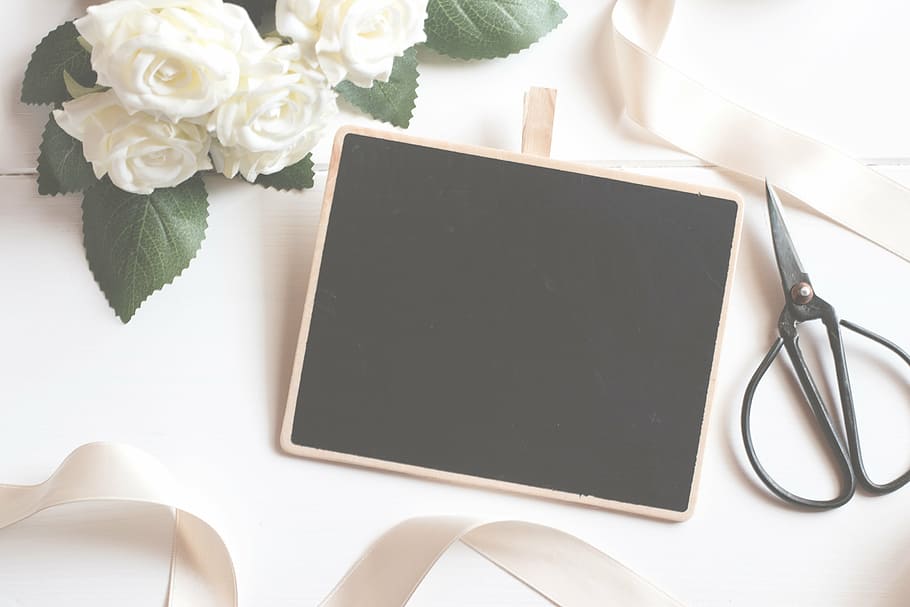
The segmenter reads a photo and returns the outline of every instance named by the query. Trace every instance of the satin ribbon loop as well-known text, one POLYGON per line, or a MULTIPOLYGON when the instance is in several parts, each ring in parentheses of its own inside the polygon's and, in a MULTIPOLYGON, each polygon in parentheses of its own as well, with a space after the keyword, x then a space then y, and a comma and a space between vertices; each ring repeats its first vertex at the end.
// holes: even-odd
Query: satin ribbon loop
POLYGON ((0 530, 47 509, 80 502, 135 502, 165 507, 174 510, 174 542, 171 559, 167 607, 237 607, 237 594, 234 567, 226 545, 213 527, 187 507, 181 505, 183 496, 169 472, 156 460, 146 453, 128 446, 109 443, 94 443, 80 447, 67 457, 52 476, 42 484, 30 486, 0 485, 0 530))
POLYGON ((353 567, 320 607, 404 607, 418 586, 441 556, 455 543, 460 541, 559 607, 590 607, 594 605, 611 605, 633 607, 680 607, 681 604, 615 560, 574 536, 546 526, 520 521, 479 522, 459 517, 428 517, 408 520, 385 533, 353 567))
MULTIPOLYGON (((387 532, 365 553, 323 603, 321 607, 403 607, 441 555, 459 540, 558 606, 563 607, 588 607, 592 605, 621 605, 625 607, 679 607, 680 604, 602 552, 564 532, 535 524, 516 521, 481 523, 458 517, 427 517, 408 520, 387 532)), ((79 448, 68 457, 45 483, 32 486, 0 485, 0 530, 46 509, 77 502, 94 501, 140 502, 174 509, 174 539, 167 607, 237 607, 237 593, 234 567, 226 545, 212 526, 181 504, 185 496, 165 468, 147 454, 128 446, 97 442, 79 448)))
POLYGON ((910 262, 910 190, 832 147, 773 122, 713 92, 657 56, 671 20, 675 4, 674 0, 617 0, 612 15, 615 49, 627 114, 633 120, 669 143, 706 161, 758 179, 767 179, 825 216, 910 262))

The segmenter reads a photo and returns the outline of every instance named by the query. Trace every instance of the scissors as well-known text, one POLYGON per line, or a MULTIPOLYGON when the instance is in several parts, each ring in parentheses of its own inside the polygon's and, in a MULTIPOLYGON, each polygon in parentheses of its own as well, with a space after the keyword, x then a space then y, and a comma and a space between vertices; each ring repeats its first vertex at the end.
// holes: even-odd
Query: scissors
POLYGON ((886 484, 877 484, 870 479, 866 471, 860 445, 853 397, 840 326, 886 347, 910 366, 910 355, 889 340, 846 320, 839 320, 833 307, 818 296, 796 253, 788 230, 783 220, 780 202, 775 191, 766 181, 766 194, 773 244, 786 302, 778 322, 778 336, 752 377, 745 392, 742 411, 742 434, 747 455, 757 475, 770 491, 788 503, 816 510, 825 510, 840 507, 852 498, 858 485, 872 495, 883 495, 898 490, 910 481, 910 470, 886 484), (751 414, 753 398, 758 384, 781 350, 785 349, 796 374, 801 390, 837 466, 840 489, 836 497, 824 500, 804 498, 785 489, 770 476, 758 459, 751 436, 751 414), (834 361, 840 403, 843 419, 843 428, 834 421, 809 370, 799 345, 799 324, 819 319, 825 326, 834 361))

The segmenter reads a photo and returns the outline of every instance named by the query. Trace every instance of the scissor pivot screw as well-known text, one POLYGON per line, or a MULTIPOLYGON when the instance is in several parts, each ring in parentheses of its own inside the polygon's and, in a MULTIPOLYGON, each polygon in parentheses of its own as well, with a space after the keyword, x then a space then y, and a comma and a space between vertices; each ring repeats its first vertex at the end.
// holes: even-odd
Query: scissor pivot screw
POLYGON ((807 282, 800 282, 793 286, 790 292, 791 298, 794 303, 801 305, 809 303, 814 297, 814 290, 807 282))

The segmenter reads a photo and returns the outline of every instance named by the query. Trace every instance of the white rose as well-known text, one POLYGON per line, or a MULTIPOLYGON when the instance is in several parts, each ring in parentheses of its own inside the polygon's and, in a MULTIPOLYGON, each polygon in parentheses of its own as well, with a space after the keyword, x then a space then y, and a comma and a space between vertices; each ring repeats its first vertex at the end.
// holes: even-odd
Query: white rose
POLYGON ((297 146, 283 150, 267 152, 251 152, 242 148, 225 148, 216 141, 212 142, 211 154, 216 170, 230 178, 239 174, 246 180, 252 183, 261 175, 268 175, 276 173, 289 166, 303 159, 311 149, 303 141, 297 146))
POLYGON ((424 23, 427 17, 427 0, 278 0, 276 14, 278 30, 281 34, 292 38, 305 48, 312 48, 320 66, 333 86, 346 79, 361 87, 370 87, 375 80, 387 81, 391 73, 394 58, 403 54, 408 48, 425 41, 424 23), (318 4, 318 10, 314 18, 314 8, 318 4))
POLYGON ((78 31, 92 47, 91 63, 98 76, 98 83, 112 88, 130 113, 144 111, 166 117, 172 121, 207 114, 237 90, 240 69, 238 54, 255 51, 262 42, 245 9, 219 0, 113 0, 104 4, 89 7, 86 16, 75 21, 78 31))
POLYGON ((156 189, 176 186, 194 175, 197 171, 211 169, 212 165, 208 155, 211 139, 204 127, 188 122, 172 123, 144 113, 129 114, 112 91, 87 95, 63 104, 63 109, 54 111, 55 122, 66 132, 83 143, 84 156, 92 164, 95 174, 99 179, 108 174, 114 185, 123 190, 138 194, 150 194, 156 189))
POLYGON ((276 29, 281 34, 292 39, 299 44, 306 59, 315 65, 317 62, 315 46, 319 37, 320 21, 319 14, 320 0, 277 0, 276 7, 276 29))
POLYGON ((237 94, 219 107, 210 117, 208 128, 218 137, 211 147, 216 170, 231 178, 240 173, 247 181, 254 181, 261 174, 272 174, 303 159, 313 148, 322 136, 329 120, 336 113, 335 95, 322 73, 307 64, 298 45, 279 45, 279 41, 269 40, 271 50, 255 62, 245 66, 237 94))

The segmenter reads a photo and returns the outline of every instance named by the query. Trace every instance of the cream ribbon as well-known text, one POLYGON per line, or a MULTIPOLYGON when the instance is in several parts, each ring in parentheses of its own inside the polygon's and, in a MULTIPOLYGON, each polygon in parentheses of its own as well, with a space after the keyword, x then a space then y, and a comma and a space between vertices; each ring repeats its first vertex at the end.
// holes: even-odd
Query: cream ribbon
POLYGON ((757 178, 766 178, 824 215, 910 262, 910 190, 829 146, 777 124, 711 91, 657 56, 672 17, 675 0, 617 0, 612 15, 615 48, 627 113, 635 122, 677 147, 709 162, 757 178))
POLYGON ((481 523, 458 517, 429 517, 411 519, 393 528, 380 538, 354 566, 320 607, 403 607, 434 564, 452 544, 460 541, 559 607, 621 606, 626 607, 681 607, 679 603, 620 563, 574 536, 549 527, 520 521, 502 521, 481 523))
POLYGON ((81 502, 129 502, 150 504, 172 509, 174 513, 174 537, 170 570, 167 607, 236 607, 237 595, 233 563, 227 548, 218 533, 207 523, 184 504, 185 492, 178 487, 169 473, 159 462, 144 452, 128 446, 108 443, 93 443, 81 447, 72 452, 46 482, 32 486, 0 485, 0 530, 46 509, 81 502))
MULTIPOLYGON (((593 605, 614 605, 628 607, 679 607, 680 604, 615 560, 573 536, 545 526, 515 521, 480 523, 457 517, 428 517, 408 520, 387 532, 366 552, 324 602, 321 607, 403 607, 440 556, 453 544, 459 540, 560 607, 589 607, 593 605)), ((176 515, 167 607, 236 607, 237 597, 234 567, 227 547, 214 528, 183 505, 183 495, 165 469, 149 455, 128 446, 97 442, 79 448, 68 457, 45 483, 33 486, 0 485, 0 530, 51 507, 86 501, 139 502, 171 508, 176 515)))

